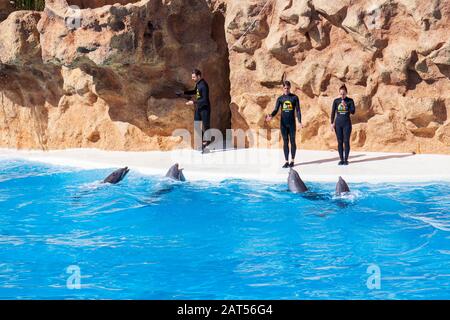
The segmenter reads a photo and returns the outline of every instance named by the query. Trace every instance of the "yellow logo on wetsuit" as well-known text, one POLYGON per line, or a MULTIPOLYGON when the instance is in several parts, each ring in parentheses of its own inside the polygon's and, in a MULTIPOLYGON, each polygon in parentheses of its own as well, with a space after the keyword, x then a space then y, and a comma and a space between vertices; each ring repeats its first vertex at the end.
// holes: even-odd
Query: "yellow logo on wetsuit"
POLYGON ((348 107, 347 103, 343 102, 341 102, 338 106, 337 111, 339 112, 337 113, 342 113, 344 114, 348 112, 348 107))
POLYGON ((197 89, 196 92, 196 98, 198 101, 201 97, 200 91, 197 89))
POLYGON ((283 102, 282 111, 292 111, 293 109, 292 103, 288 100, 283 102))

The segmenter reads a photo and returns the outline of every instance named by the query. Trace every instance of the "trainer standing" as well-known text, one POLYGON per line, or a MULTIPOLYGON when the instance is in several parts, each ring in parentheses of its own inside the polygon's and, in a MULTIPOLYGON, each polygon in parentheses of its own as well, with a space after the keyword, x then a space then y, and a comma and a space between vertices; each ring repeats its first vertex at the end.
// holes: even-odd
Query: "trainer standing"
POLYGON ((301 116, 300 104, 298 96, 290 92, 291 88, 291 83, 288 81, 283 81, 283 89, 284 93, 277 99, 275 108, 271 114, 266 116, 266 121, 271 121, 281 107, 281 117, 280 128, 283 140, 283 149, 286 163, 281 167, 286 168, 294 166, 296 151, 296 126, 295 115, 296 113, 299 124, 299 128, 303 128, 301 116), (289 141, 291 148, 291 161, 289 164, 289 141))
POLYGON ((211 142, 209 141, 205 141, 205 132, 210 129, 210 118, 211 108, 209 96, 209 87, 206 81, 203 79, 201 71, 195 68, 192 73, 192 79, 195 83, 195 88, 192 90, 184 91, 184 94, 190 96, 195 96, 195 102, 191 100, 186 103, 187 105, 191 105, 195 104, 195 108, 194 121, 202 121, 202 150, 211 142))
POLYGON ((351 120, 350 115, 355 113, 355 105, 353 99, 347 97, 347 89, 345 85, 342 85, 339 90, 340 96, 333 101, 331 116, 331 129, 335 131, 338 143, 338 149, 340 160, 339 165, 348 165, 348 159, 350 151, 350 138, 352 130, 352 124, 351 120))

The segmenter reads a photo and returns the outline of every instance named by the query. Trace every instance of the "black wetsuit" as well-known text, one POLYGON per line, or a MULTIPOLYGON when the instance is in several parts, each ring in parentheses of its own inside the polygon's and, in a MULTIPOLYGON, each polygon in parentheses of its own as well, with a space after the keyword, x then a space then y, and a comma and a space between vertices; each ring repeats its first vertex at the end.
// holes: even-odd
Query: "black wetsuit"
POLYGON ((353 99, 346 97, 343 104, 342 98, 338 98, 333 101, 331 117, 331 123, 335 125, 335 129, 336 135, 338 142, 338 150, 341 161, 348 161, 349 154, 350 150, 350 138, 352 129, 352 125, 350 115, 355 113, 355 105, 353 99), (344 143, 345 145, 345 157, 344 154, 344 143))
POLYGON ((301 117, 300 104, 298 96, 294 94, 290 93, 291 94, 280 96, 277 100, 274 111, 270 114, 273 118, 276 114, 281 106, 281 117, 280 128, 283 140, 283 148, 286 161, 288 161, 289 153, 289 140, 291 145, 291 155, 293 160, 295 158, 296 150, 296 143, 295 139, 296 133, 296 128, 295 113, 297 113, 298 122, 301 123, 301 117))
POLYGON ((209 87, 207 83, 204 79, 200 79, 196 84, 195 89, 183 92, 186 95, 195 95, 196 101, 195 112, 194 117, 194 121, 202 121, 202 136, 210 127, 210 114, 211 110, 209 96, 209 87))

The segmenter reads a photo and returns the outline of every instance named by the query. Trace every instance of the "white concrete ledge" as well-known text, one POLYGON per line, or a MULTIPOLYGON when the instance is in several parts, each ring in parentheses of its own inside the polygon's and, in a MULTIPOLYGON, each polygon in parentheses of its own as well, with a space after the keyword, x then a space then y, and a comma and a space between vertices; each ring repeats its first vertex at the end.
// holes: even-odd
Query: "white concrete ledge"
MULTIPOLYGON (((28 151, 22 150, 0 149, 0 160, 11 159, 22 159, 58 165, 88 169, 103 168, 113 168, 127 166, 143 174, 154 175, 164 175, 168 169, 173 163, 177 162, 185 169, 184 173, 188 180, 202 180, 219 181, 225 179, 249 179, 282 182, 286 181, 288 170, 280 168, 284 162, 281 149, 255 149, 219 150, 206 154, 191 150, 178 150, 166 152, 159 151, 143 152, 126 152, 106 151, 94 149, 72 149, 48 151, 28 151)), ((337 166, 338 158, 337 152, 321 151, 299 150, 296 157, 296 169, 304 180, 309 181, 335 182, 340 175, 350 182, 419 182, 450 181, 450 155, 444 155, 365 152, 351 152, 350 166, 337 166)))

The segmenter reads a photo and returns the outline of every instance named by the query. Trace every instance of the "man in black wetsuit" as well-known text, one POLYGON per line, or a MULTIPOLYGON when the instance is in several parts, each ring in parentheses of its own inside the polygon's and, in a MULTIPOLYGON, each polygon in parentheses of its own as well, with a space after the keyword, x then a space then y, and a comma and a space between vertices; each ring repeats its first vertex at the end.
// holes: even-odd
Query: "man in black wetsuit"
POLYGON ((187 105, 191 105, 195 103, 195 108, 194 121, 202 121, 202 150, 211 142, 204 140, 205 133, 210 127, 210 115, 211 109, 209 97, 209 87, 206 81, 203 79, 201 71, 195 68, 192 73, 192 79, 196 84, 193 90, 184 91, 184 94, 190 96, 195 96, 195 102, 191 100, 186 103, 187 105))
POLYGON ((339 165, 348 165, 348 160, 350 149, 350 138, 352 129, 352 125, 350 115, 355 113, 355 105, 353 99, 347 97, 347 89, 345 85, 344 85, 339 88, 340 96, 333 101, 331 116, 331 129, 335 131, 338 142, 338 149, 340 160, 339 165), (345 145, 345 153, 344 150, 344 143, 345 145))
POLYGON ((283 86, 284 94, 277 99, 275 108, 271 114, 266 116, 266 121, 270 121, 277 113, 281 106, 281 119, 280 128, 283 140, 283 146, 285 161, 283 168, 293 167, 296 153, 296 128, 295 113, 297 113, 297 117, 299 124, 299 128, 303 127, 301 120, 300 102, 298 96, 290 92, 291 84, 289 81, 284 81, 283 86), (289 141, 291 145, 291 161, 289 164, 289 141))

